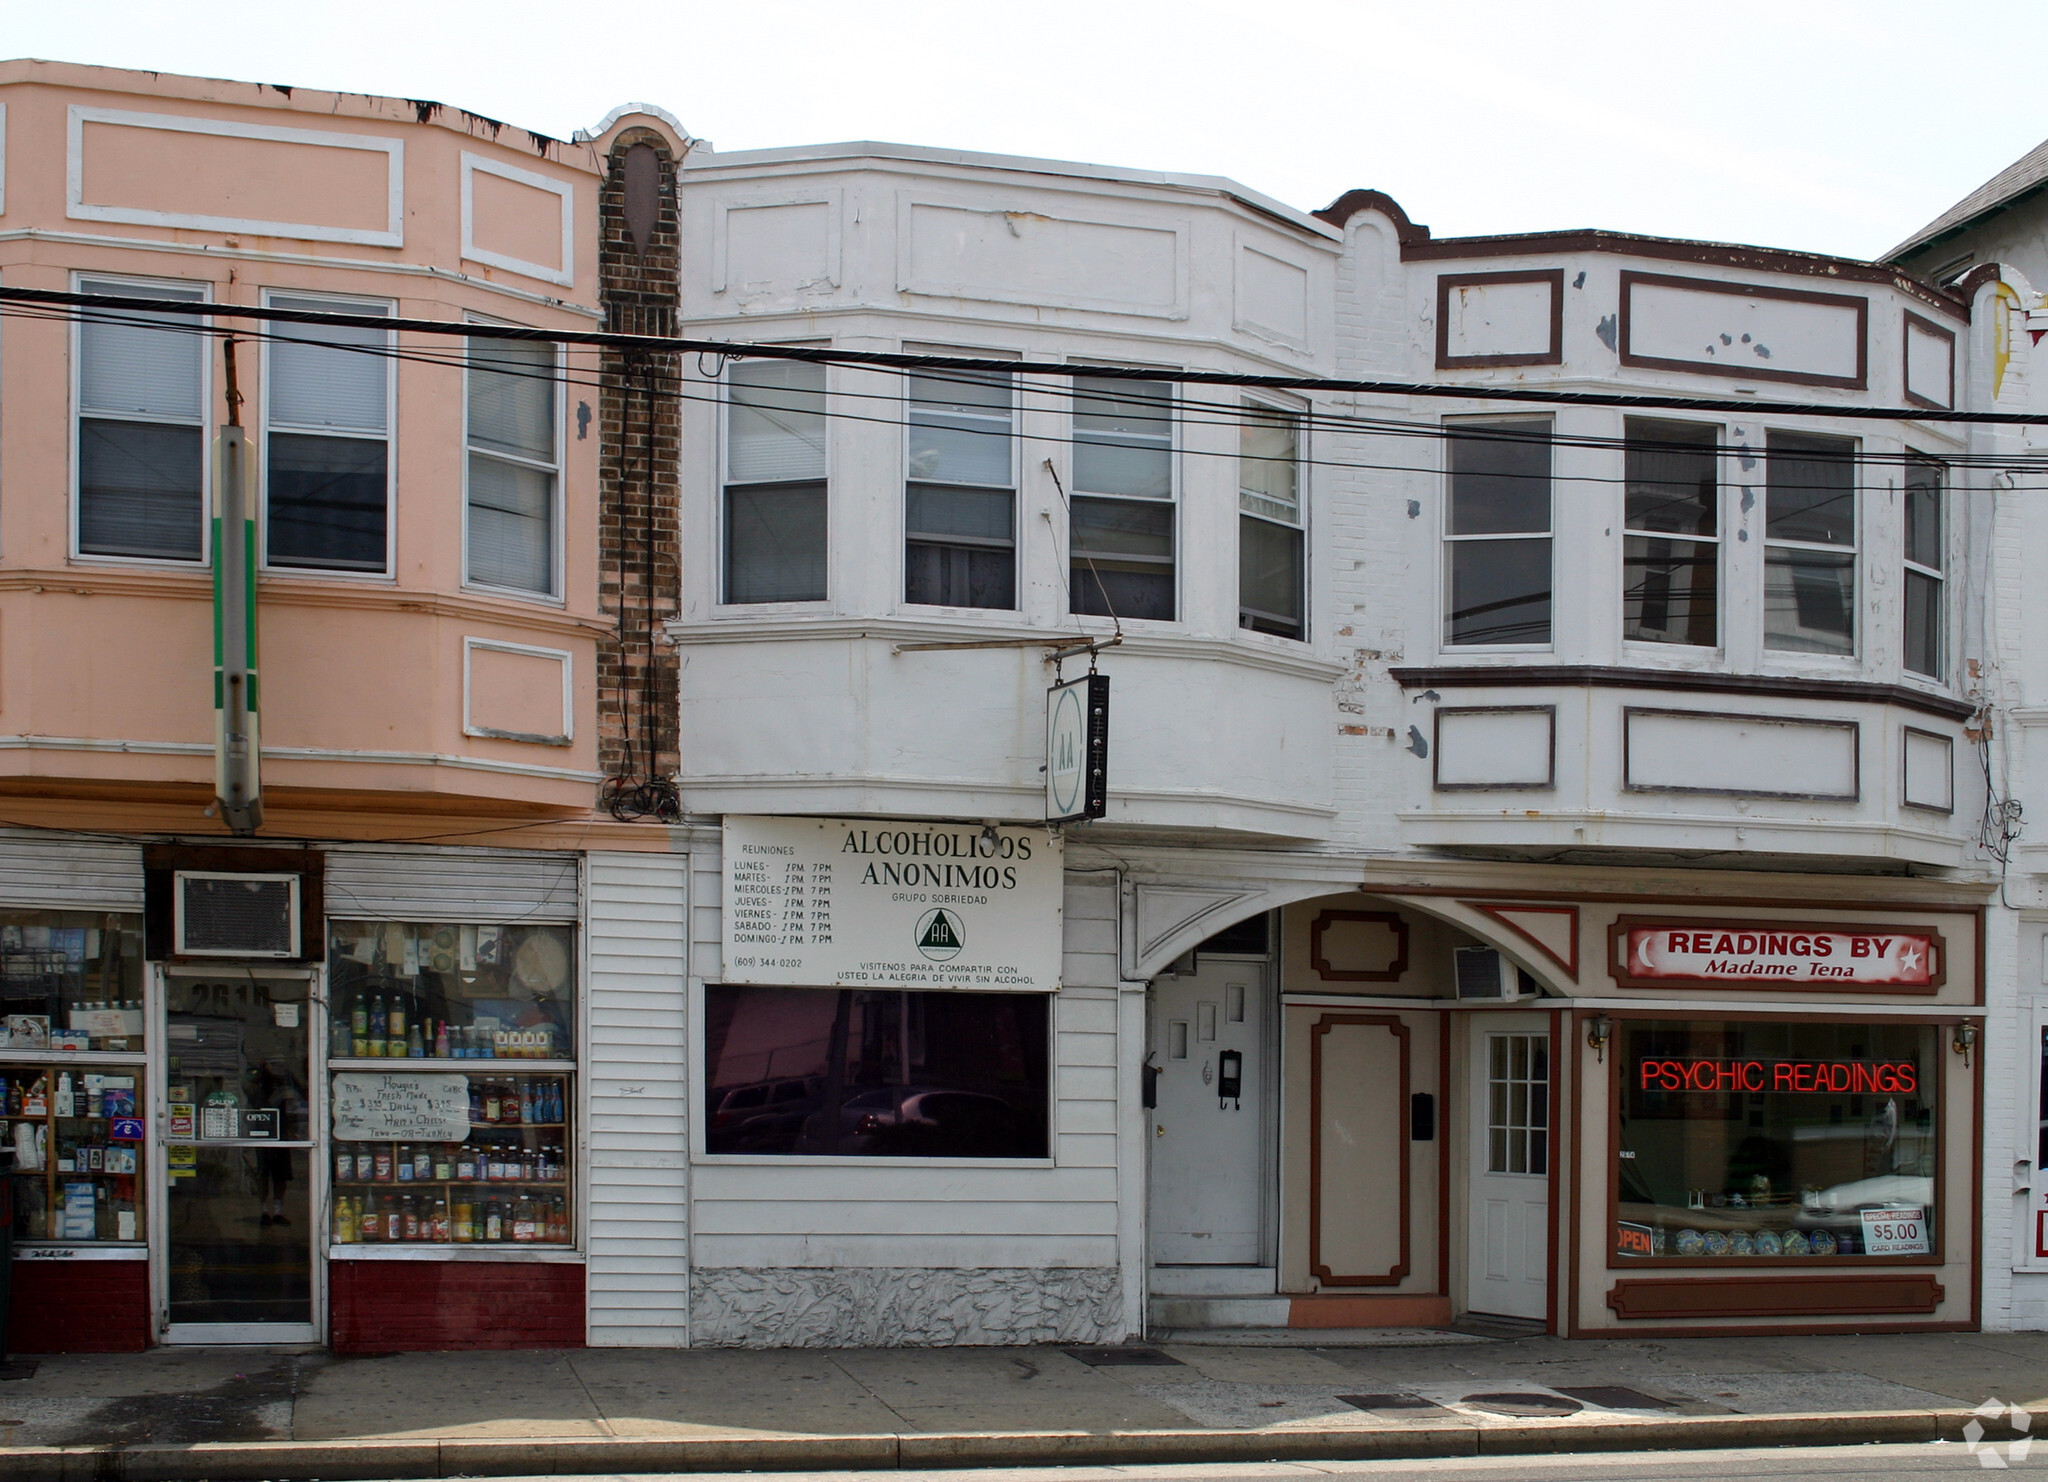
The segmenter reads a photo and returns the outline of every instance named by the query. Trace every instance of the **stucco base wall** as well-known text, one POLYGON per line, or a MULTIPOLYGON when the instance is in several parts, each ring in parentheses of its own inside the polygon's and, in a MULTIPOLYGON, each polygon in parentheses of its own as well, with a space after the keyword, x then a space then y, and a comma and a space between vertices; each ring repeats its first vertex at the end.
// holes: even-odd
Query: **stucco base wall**
POLYGON ((836 1268, 699 1268, 692 1272, 691 1342, 698 1347, 886 1347, 1114 1342, 1125 1336, 1120 1272, 1114 1268, 836 1268))

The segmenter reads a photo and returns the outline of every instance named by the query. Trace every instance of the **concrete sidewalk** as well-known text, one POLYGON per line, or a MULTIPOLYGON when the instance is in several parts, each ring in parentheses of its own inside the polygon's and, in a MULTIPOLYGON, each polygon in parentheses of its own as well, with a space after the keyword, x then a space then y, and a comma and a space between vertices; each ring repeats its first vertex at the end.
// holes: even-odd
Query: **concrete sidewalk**
POLYGON ((32 1377, 0 1382, 0 1477, 87 1479, 378 1478, 594 1473, 1326 1459, 1962 1439, 1971 1409, 1992 1398, 2048 1412, 2048 1333, 1588 1341, 1391 1332, 1260 1342, 1172 1342, 1132 1349, 612 1350, 337 1357, 314 1349, 216 1349, 41 1358, 32 1377))

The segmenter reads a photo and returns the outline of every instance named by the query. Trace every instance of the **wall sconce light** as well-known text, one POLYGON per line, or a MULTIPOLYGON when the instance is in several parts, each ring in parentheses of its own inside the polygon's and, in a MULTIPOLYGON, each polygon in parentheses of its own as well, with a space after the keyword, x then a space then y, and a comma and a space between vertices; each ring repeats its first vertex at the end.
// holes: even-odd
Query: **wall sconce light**
POLYGON ((1000 847, 1001 836, 998 824, 993 820, 986 820, 981 832, 980 841, 983 848, 991 855, 1000 847))
POLYGON ((1963 1057, 1965 1066, 1969 1068, 1971 1051, 1978 1041, 1979 1031, 1973 1023, 1961 1022, 1954 1026, 1951 1043, 1952 1050, 1963 1057))
POLYGON ((1604 1052, 1611 1037, 1612 1021, 1602 1014, 1590 1020, 1587 1025, 1586 1042, 1589 1047, 1594 1049, 1600 1062, 1604 1064, 1604 1052))

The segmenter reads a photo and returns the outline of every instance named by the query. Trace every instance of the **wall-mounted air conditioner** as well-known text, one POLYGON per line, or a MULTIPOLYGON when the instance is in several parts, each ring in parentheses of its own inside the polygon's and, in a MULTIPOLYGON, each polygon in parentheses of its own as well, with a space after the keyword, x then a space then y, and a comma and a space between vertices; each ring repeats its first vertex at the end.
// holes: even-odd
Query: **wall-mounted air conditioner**
POLYGON ((1453 950, 1456 997, 1461 1000, 1512 1000, 1535 994, 1538 990, 1534 980, 1496 949, 1485 947, 1460 947, 1453 950))
POLYGON ((174 895, 174 951, 181 956, 293 958, 301 956, 301 877, 297 874, 273 874, 176 871, 174 895))

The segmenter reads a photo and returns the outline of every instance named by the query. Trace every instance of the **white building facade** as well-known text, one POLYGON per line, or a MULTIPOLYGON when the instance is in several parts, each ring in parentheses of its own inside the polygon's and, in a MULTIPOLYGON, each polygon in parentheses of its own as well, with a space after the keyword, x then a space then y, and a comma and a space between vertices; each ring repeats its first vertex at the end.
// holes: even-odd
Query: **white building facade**
POLYGON ((2006 1173, 1986 1141, 1987 992, 2009 947, 1984 927, 1997 869, 1979 844, 1994 499, 1953 427, 1865 409, 1988 405, 1972 374, 1987 307, 1887 268, 1791 253, 1590 233, 1439 241, 1370 191, 1308 216, 1225 181, 872 145, 691 156, 680 176, 681 333, 728 342, 971 359, 973 370, 699 356, 684 388, 679 655, 690 933, 686 1228, 687 1332, 649 1325, 637 1340, 721 1344, 1109 1341, 1185 1328, 1438 1326, 1466 1314, 1567 1334, 1970 1328, 2001 1319, 1983 1250, 2006 1173), (967 959, 988 932, 1062 946, 1056 991, 823 952, 779 968, 736 944, 820 945, 765 914, 761 869, 820 869, 774 852, 797 820, 827 820, 838 921, 879 837, 910 865, 1032 846, 1062 862, 1062 897, 954 896, 957 921, 916 945, 967 959), (1047 828, 1046 688, 1094 669, 1110 679, 1107 813, 1047 828), (1358 392, 1200 385, 1173 372, 1379 382, 1358 392), (1469 399, 1387 390, 1414 383, 1469 385, 1469 399), (1593 402, 1511 401, 1500 392, 1591 393, 1593 402), (1599 405, 1616 392, 1686 405, 1599 405))

